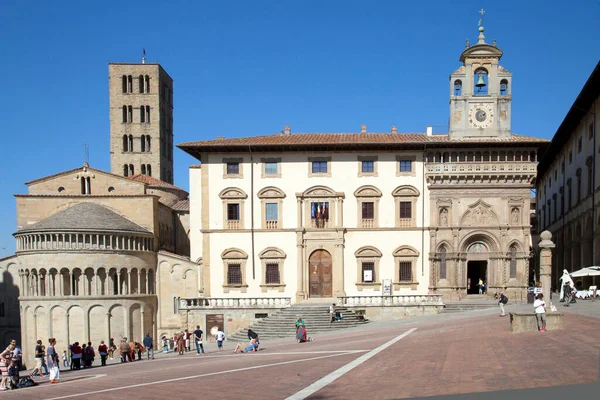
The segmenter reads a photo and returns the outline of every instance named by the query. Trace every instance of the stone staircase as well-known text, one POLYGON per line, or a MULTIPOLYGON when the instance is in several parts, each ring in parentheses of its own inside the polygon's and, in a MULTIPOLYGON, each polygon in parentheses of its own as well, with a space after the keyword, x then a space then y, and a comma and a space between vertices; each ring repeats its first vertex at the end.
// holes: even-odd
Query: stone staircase
POLYGON ((454 302, 444 302, 445 305, 442 311, 443 314, 450 313, 455 313, 467 311, 487 309, 491 308, 498 307, 498 302, 493 297, 486 295, 469 295, 468 297, 460 301, 454 302))
MULTIPOLYGON (((352 311, 342 307, 336 307, 336 311, 341 312, 343 317, 341 321, 330 323, 329 310, 329 305, 320 304, 300 303, 281 310, 266 318, 260 319, 253 323, 250 328, 258 334, 260 339, 291 338, 295 338, 296 331, 295 327, 295 323, 298 317, 303 318, 309 337, 319 333, 334 331, 367 323, 369 321, 361 321, 357 319, 357 315, 352 311)), ((230 335, 229 339, 233 341, 244 342, 248 341, 247 333, 248 329, 244 328, 230 335)))

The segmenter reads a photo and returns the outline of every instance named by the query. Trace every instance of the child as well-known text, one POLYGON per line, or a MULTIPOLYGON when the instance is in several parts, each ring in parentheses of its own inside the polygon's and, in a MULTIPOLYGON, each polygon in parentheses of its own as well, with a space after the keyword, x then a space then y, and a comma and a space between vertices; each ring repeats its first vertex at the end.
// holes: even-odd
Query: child
POLYGON ((8 360, 8 379, 6 385, 7 388, 12 390, 17 388, 19 372, 16 363, 11 360, 8 360))
POLYGON ((164 336, 162 337, 163 353, 168 353, 169 349, 168 342, 166 336, 164 336))
POLYGON ((62 356, 63 363, 64 367, 69 367, 69 364, 67 355, 67 351, 65 350, 64 349, 62 356))
POLYGON ((545 309, 546 305, 543 299, 543 294, 538 294, 535 301, 533 305, 537 319, 538 329, 541 333, 546 331, 546 314, 545 309))
POLYGON ((219 352, 222 352, 223 350, 223 340, 225 339, 225 335, 223 331, 219 329, 216 335, 215 334, 216 338, 219 352))

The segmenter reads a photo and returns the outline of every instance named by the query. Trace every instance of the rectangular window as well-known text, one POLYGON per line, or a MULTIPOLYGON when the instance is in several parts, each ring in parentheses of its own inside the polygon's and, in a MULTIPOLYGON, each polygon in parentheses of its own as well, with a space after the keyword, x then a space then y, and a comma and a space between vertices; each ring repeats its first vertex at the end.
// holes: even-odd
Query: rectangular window
POLYGON ((581 153, 582 149, 582 137, 579 137, 578 140, 578 154, 581 153))
POLYGON ((362 172, 365 173, 373 173, 374 171, 374 161, 370 160, 368 161, 362 161, 361 168, 362 172))
POLYGON ((227 174, 230 175, 239 175, 239 163, 237 162, 227 162, 227 174))
POLYGON ((266 220, 269 221, 277 221, 278 219, 278 204, 276 203, 267 203, 265 204, 266 210, 266 220))
POLYGON ((368 283, 375 282, 375 266, 374 262, 362 262, 362 282, 364 283, 368 283))
POLYGON ((327 161, 313 161, 312 164, 312 172, 313 174, 318 173, 327 173, 327 161))
POLYGON ((399 169, 400 167, 400 172, 412 172, 412 161, 410 160, 402 160, 401 159, 399 169))
POLYGON ((400 216, 398 216, 402 219, 407 219, 412 218, 412 202, 400 202, 400 216))
POLYGON ((265 162, 265 174, 268 175, 277 175, 278 171, 278 167, 277 162, 265 162))
POLYGON ((408 261, 403 261, 399 263, 399 278, 400 282, 412 282, 412 262, 408 261))
POLYGON ((235 203, 231 204, 227 204, 227 219, 230 221, 239 221, 240 217, 239 210, 239 204, 235 203))
POLYGON ((241 264, 228 264, 227 277, 227 284, 230 285, 241 285, 242 283, 242 279, 241 264))
POLYGON ((279 265, 274 263, 272 264, 266 264, 266 284, 280 284, 279 265))
POLYGON ((363 202, 362 205, 362 219, 374 219, 374 203, 372 202, 363 202))

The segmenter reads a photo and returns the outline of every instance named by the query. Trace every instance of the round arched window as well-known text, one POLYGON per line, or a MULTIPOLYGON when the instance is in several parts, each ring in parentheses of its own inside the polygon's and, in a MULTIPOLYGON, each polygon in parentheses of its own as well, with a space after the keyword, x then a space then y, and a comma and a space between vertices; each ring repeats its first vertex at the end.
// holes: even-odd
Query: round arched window
POLYGON ((65 188, 61 186, 58 188, 58 192, 61 193, 63 193, 65 190, 65 188))

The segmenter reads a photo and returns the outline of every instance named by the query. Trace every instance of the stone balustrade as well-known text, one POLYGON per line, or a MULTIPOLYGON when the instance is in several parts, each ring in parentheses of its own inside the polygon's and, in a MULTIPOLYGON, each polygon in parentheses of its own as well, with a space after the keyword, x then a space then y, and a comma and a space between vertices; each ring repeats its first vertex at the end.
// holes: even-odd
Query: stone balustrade
POLYGON ((273 308, 277 309, 282 308, 286 308, 291 306, 291 298, 287 297, 272 298, 268 298, 263 298, 181 298, 179 308, 182 309, 199 309, 222 308, 273 308))
POLYGON ((43 251, 66 251, 89 250, 99 251, 103 250, 116 251, 145 251, 149 252, 154 251, 154 237, 150 234, 144 236, 140 235, 121 234, 117 233, 111 234, 102 233, 68 232, 56 232, 38 233, 34 232, 20 233, 15 234, 17 244, 16 253, 43 251))
POLYGON ((394 295, 384 296, 380 295, 366 296, 355 296, 337 297, 337 305, 350 307, 361 306, 368 307, 372 306, 381 307, 419 306, 443 306, 442 295, 436 294, 429 294, 425 295, 394 295))
POLYGON ((476 162, 462 163, 459 162, 455 163, 427 163, 426 168, 427 174, 431 175, 442 174, 463 174, 467 173, 474 174, 503 174, 526 173, 536 173, 536 164, 532 162, 476 162))

